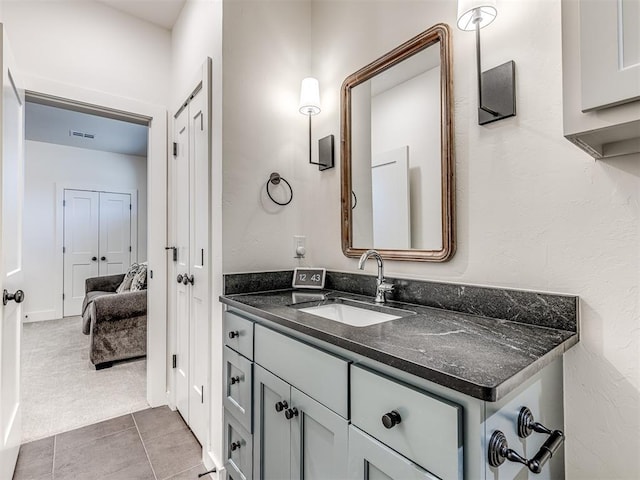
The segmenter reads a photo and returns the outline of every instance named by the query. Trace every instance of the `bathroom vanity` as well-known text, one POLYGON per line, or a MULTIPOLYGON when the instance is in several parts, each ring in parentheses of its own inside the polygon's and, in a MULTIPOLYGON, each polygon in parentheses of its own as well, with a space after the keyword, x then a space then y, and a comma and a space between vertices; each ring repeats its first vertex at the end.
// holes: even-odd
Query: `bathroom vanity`
POLYGON ((563 434, 562 353, 577 342, 577 297, 393 279, 397 287, 393 300, 382 308, 372 302, 372 277, 327 272, 327 290, 312 292, 289 289, 291 271, 226 276, 224 324, 224 428, 227 478, 239 479, 463 479, 564 478, 563 434), (347 303, 374 315, 394 313, 397 318, 366 326, 355 326, 309 313, 310 306, 324 306, 347 303), (413 295, 413 302, 396 300, 413 295), (439 309, 428 302, 440 302, 439 309))

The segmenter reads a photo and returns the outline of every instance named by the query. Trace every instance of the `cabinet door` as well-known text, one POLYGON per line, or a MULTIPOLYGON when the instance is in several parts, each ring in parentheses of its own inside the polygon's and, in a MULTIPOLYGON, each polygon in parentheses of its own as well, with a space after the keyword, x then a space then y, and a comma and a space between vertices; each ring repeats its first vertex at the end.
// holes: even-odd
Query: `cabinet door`
POLYGON ((348 421, 305 394, 292 387, 291 392, 291 407, 297 409, 298 415, 292 419, 291 428, 292 443, 291 448, 291 479, 310 480, 339 480, 347 478, 348 421))
POLYGON ((290 448, 291 444, 290 421, 285 418, 285 410, 278 412, 275 405, 285 401, 288 407, 291 403, 289 384, 274 375, 256 364, 254 372, 254 410, 256 415, 254 425, 255 430, 254 439, 254 480, 280 480, 289 479, 291 475, 290 466, 290 448))
POLYGON ((349 479, 354 480, 437 480, 439 479, 402 456, 353 426, 349 426, 349 457, 348 461, 349 479))

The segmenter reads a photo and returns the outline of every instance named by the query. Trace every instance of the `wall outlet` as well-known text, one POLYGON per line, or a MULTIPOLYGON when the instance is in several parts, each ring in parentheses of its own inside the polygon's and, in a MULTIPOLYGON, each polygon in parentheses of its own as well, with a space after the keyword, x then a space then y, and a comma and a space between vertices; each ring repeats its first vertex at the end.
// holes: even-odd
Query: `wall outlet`
POLYGON ((302 235, 293 235, 294 258, 304 258, 306 253, 306 236, 302 235))

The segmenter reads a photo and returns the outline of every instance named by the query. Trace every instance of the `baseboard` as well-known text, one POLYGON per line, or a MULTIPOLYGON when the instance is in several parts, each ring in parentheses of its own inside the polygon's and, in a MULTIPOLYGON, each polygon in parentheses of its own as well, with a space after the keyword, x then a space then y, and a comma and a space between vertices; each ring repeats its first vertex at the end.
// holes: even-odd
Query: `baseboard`
POLYGON ((23 323, 27 323, 43 321, 54 320, 61 318, 56 314, 56 310, 47 310, 45 311, 40 311, 28 312, 23 315, 23 323))
POLYGON ((216 467, 216 473, 209 473, 209 478, 217 480, 222 480, 225 478, 224 471, 224 466, 219 462, 217 460, 214 455, 212 451, 204 452, 203 460, 206 470, 210 470, 216 467))

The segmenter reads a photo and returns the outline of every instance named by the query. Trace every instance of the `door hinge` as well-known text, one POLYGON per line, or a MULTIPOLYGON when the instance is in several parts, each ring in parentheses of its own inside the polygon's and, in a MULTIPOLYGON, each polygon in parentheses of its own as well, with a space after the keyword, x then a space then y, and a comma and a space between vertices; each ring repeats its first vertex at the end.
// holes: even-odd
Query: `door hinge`
POLYGON ((132 252, 132 246, 129 246, 129 252, 132 252))
POLYGON ((62 297, 63 301, 65 299, 65 295, 63 292, 62 297))
POLYGON ((176 157, 177 157, 177 152, 178 146, 177 142, 173 142, 173 156, 176 157))
POLYGON ((172 356, 172 367, 173 369, 177 368, 177 356, 178 355, 174 354, 172 356))
POLYGON ((201 402, 203 405, 204 401, 204 385, 202 385, 201 388, 201 402))
POLYGON ((132 204, 130 204, 129 208, 130 206, 130 210, 132 210, 132 204))
POLYGON ((63 207, 66 207, 66 200, 63 200, 63 207))
POLYGON ((204 266, 204 249, 201 249, 201 266, 204 266))
POLYGON ((63 254, 66 253, 66 248, 64 245, 62 249, 63 250, 63 254))

